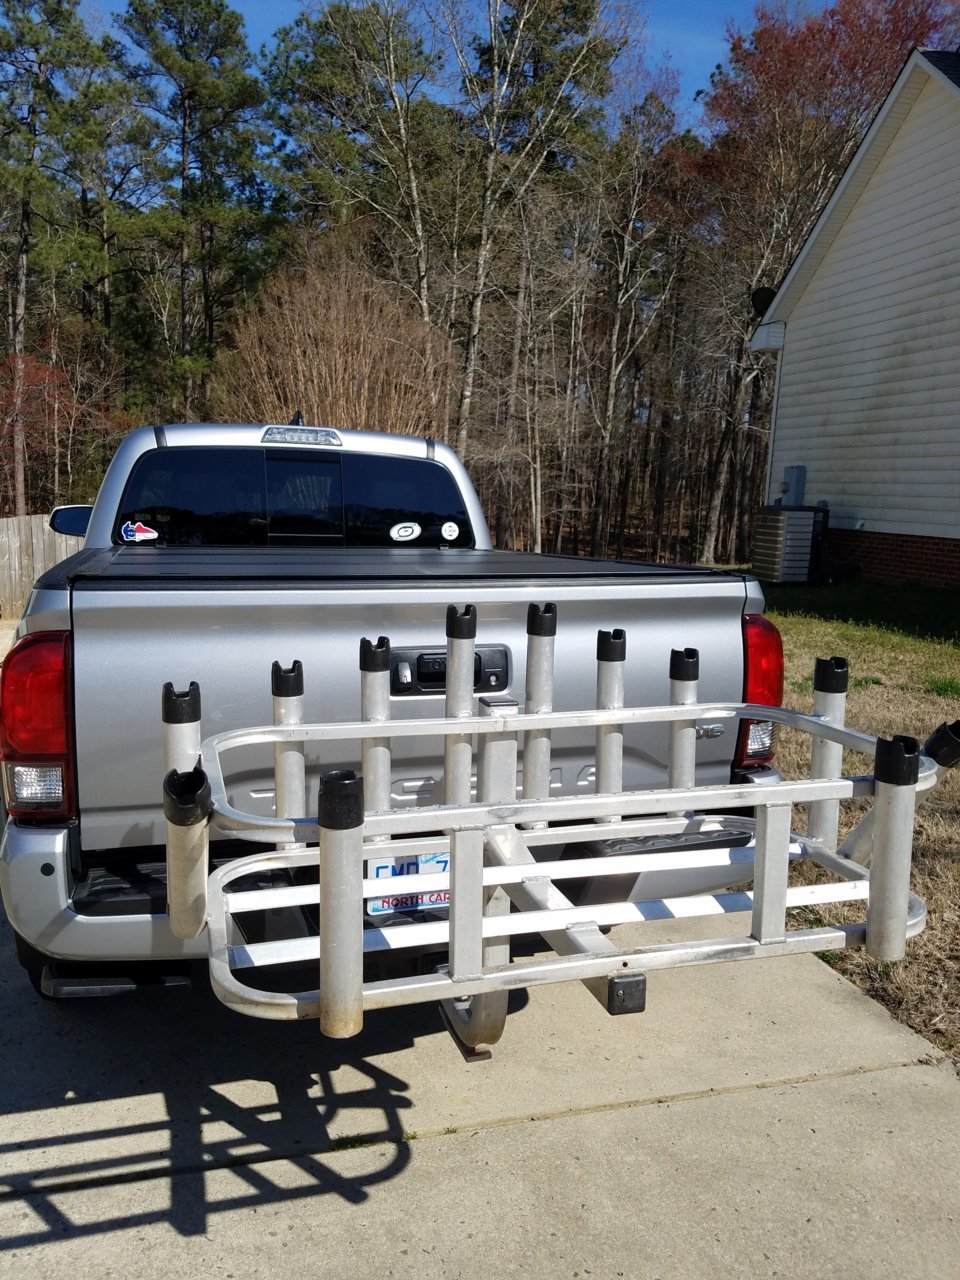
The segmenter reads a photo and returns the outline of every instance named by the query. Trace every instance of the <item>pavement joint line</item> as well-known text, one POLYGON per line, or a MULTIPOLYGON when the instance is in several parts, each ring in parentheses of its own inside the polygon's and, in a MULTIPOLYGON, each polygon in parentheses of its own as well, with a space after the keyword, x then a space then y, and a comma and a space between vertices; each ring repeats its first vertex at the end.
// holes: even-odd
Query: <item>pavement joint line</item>
POLYGON ((0 1193, 0 1203, 169 1179, 285 1161, 295 1163, 354 1149, 409 1143, 433 1138, 459 1136, 572 1117, 585 1116, 724 1097, 781 1087, 788 1087, 862 1076, 913 1067, 938 1067, 948 1060, 946 1055, 931 1053, 918 1057, 884 1063, 706 1089, 540 1112, 455 1125, 449 1124, 439 1129, 398 1132, 394 1134, 344 1135, 315 1146, 267 1151, 142 1170, 131 1170, 105 1177, 96 1176, 45 1181, 31 1184, 30 1175, 16 1175, 0 1193))

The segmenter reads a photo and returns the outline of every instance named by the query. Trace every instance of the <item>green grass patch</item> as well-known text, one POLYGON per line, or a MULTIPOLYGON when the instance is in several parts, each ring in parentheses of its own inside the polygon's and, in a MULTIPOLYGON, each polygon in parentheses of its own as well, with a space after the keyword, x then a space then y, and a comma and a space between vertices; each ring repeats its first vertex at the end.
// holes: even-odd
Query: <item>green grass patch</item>
POLYGON ((925 679, 923 687, 926 692, 942 697, 960 699, 960 677, 944 676, 930 676, 925 679))

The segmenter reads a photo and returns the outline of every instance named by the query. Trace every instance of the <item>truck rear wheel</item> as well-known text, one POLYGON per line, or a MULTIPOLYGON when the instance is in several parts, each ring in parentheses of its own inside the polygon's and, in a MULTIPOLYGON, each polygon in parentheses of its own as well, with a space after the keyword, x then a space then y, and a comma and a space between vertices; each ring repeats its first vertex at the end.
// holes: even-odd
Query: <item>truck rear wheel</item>
POLYGON ((15 943, 18 960, 35 992, 44 1000, 51 1000, 54 998, 42 990, 42 978, 44 967, 50 962, 50 958, 35 948, 19 935, 15 934, 15 943))

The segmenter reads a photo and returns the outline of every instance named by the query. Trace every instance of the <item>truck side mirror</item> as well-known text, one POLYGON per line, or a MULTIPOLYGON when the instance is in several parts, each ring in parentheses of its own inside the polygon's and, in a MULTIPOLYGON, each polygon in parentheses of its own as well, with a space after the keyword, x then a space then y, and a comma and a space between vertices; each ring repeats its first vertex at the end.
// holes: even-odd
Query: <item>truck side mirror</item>
POLYGON ((77 505, 62 505, 53 509, 49 518, 49 526, 55 531, 61 534, 83 538, 86 534, 92 510, 92 505, 77 505))

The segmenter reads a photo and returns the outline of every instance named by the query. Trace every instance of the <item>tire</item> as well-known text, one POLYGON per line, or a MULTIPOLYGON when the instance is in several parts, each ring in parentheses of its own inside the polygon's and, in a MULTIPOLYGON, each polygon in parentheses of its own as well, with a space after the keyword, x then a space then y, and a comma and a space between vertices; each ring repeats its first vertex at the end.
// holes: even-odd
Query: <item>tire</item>
POLYGON ((35 948, 19 935, 15 934, 15 943, 18 960, 36 994, 43 1000, 51 1001, 55 998, 42 991, 42 977, 44 968, 52 959, 35 948))

